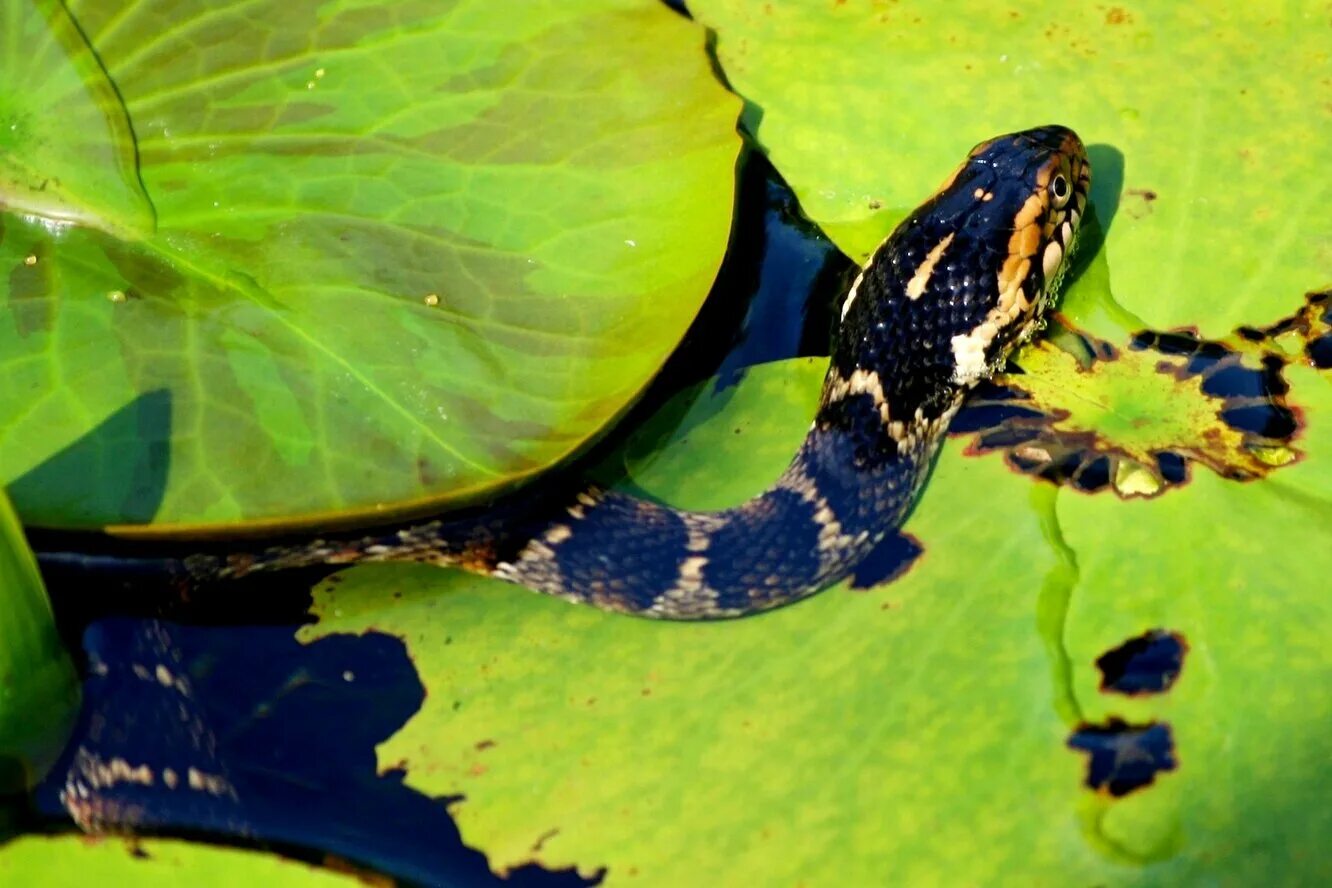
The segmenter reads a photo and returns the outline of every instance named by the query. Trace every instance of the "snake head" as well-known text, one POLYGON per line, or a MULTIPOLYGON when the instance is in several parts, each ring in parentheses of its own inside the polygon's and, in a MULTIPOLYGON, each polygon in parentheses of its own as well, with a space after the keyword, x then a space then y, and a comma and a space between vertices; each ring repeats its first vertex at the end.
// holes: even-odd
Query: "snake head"
POLYGON ((951 387, 967 387, 1001 368, 1012 348, 1034 334, 1064 272, 1067 255, 1087 205, 1090 169, 1082 143, 1071 129, 1050 125, 994 138, 975 147, 932 197, 906 217, 872 255, 844 301, 841 328, 834 351, 834 365, 843 380, 857 369, 880 375, 895 415, 912 415, 918 406, 928 415, 942 409, 951 387))
POLYGON ((970 326, 952 336, 953 383, 970 385, 1001 368, 1012 348, 1028 339, 1043 324, 1043 313, 1057 292, 1087 204, 1091 169, 1081 139, 1069 128, 1051 125, 1004 135, 977 145, 936 196, 941 216, 958 230, 953 238, 968 244, 976 257, 974 291, 965 298, 976 305, 968 320, 970 326))

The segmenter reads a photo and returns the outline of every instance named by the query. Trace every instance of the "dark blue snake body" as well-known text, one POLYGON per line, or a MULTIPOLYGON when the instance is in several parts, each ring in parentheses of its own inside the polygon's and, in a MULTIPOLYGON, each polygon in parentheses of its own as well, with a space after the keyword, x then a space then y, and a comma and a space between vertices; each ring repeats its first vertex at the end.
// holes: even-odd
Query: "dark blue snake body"
POLYGON ((970 388, 1002 366, 1013 347, 1039 329, 1042 312, 1052 298, 1086 204, 1090 172, 1082 142, 1066 127, 1049 126, 998 137, 976 147, 936 193, 908 216, 876 250, 847 294, 817 417, 790 467, 767 492, 735 508, 709 513, 687 513, 613 492, 586 489, 564 508, 524 510, 434 521, 379 535, 277 546, 252 554, 194 555, 179 562, 185 577, 204 580, 317 563, 411 560, 462 566, 571 600, 650 617, 700 619, 740 616, 793 602, 843 578, 906 517, 953 416, 970 388))

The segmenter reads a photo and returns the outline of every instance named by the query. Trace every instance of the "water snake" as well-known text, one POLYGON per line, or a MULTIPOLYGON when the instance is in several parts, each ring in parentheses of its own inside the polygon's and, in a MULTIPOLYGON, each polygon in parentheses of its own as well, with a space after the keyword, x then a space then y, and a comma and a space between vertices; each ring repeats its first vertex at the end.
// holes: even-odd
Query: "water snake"
MULTIPOLYGON (((908 514, 954 414, 971 388, 1003 366, 1012 349, 1035 333, 1056 291, 1088 198, 1090 170, 1082 141, 1067 127, 1047 126, 996 137, 975 147, 935 193, 905 218, 871 255, 846 295, 816 418, 792 463, 769 490, 737 507, 715 512, 686 512, 612 491, 588 487, 559 509, 509 507, 475 515, 447 517, 386 532, 280 544, 257 551, 201 553, 152 563, 188 583, 321 563, 409 560, 461 566, 567 599, 644 616, 677 619, 738 617, 796 601, 846 576, 908 514)), ((126 559, 58 551, 38 553, 43 563, 92 569, 126 566, 126 559)))

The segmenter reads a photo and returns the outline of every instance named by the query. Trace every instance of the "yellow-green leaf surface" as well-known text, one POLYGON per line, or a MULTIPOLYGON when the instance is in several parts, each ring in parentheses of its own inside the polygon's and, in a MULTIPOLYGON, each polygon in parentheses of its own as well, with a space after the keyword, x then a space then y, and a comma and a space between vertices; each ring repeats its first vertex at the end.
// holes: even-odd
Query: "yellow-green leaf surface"
POLYGON ((731 85, 759 110, 748 115, 758 141, 796 191, 806 212, 858 259, 904 214, 939 183, 973 144, 998 133, 1055 122, 1073 127, 1091 148, 1094 203, 1103 222, 1113 217, 1105 246, 1117 302, 1156 329, 1195 324, 1205 335, 1220 335, 1297 302, 1302 292, 1332 283, 1332 179, 1324 172, 1332 157, 1332 24, 1324 3, 1238 4, 1215 0, 1184 5, 1161 0, 1117 4, 876 2, 694 0, 689 9, 717 33, 717 56, 731 85))
POLYGON ((80 695, 79 684, 72 662, 64 648, 36 564, 8 499, 0 492, 0 796, 22 791, 40 779, 58 756, 76 717, 80 695))
MULTIPOLYGON (((839 588, 763 617, 710 625, 661 624, 599 613, 493 582, 409 566, 359 568, 317 593, 318 634, 374 628, 406 639, 428 692, 421 714, 380 750, 380 761, 406 767, 409 783, 424 793, 466 796, 454 810, 465 839, 501 867, 536 859, 547 866, 608 867, 607 884, 1080 884, 1313 883, 1332 876, 1332 858, 1325 853, 1329 699, 1316 691, 1332 681, 1324 640, 1332 629, 1332 603, 1321 593, 1330 504, 1324 497, 1293 510, 1272 479, 1245 486, 1202 471, 1183 489, 1149 501, 1080 495, 1016 475, 997 456, 969 457, 951 441, 907 527, 925 550, 902 579, 864 592, 839 588), (1065 746, 1078 725, 1114 719, 1169 725, 1176 767, 1117 800, 1086 787, 1087 759, 1065 746), (1189 648, 1176 685, 1166 694, 1133 698, 1099 691, 1098 656, 1156 626, 1181 634, 1189 648)), ((735 390, 703 394, 649 463, 628 448, 636 486, 680 506, 702 508, 741 500, 769 483, 786 461, 776 444, 804 425, 823 373, 818 361, 795 361, 758 368, 735 390)), ((1309 415, 1308 447, 1315 454, 1332 454, 1332 397, 1309 415)), ((1316 469, 1312 459, 1275 477, 1295 486, 1316 469)), ((1295 383, 1327 383, 1302 372, 1295 383)))
POLYGON ((632 0, 525 3, 520 14, 501 14, 488 2, 378 4, 316 0, 190 5, 147 0, 116 4, 19 0, 4 5, 0 86, 0 434, 0 471, 25 521, 53 526, 152 523, 146 532, 372 514, 387 508, 455 503, 503 488, 573 453, 626 407, 670 353, 708 291, 726 242, 731 211, 737 101, 713 78, 700 28, 657 4, 632 0))
POLYGON ((71 835, 27 836, 0 846, 0 882, 9 885, 40 885, 44 888, 76 888, 90 884, 139 886, 145 888, 186 884, 206 888, 244 884, 294 886, 352 886, 366 883, 354 873, 338 873, 266 853, 214 847, 164 839, 89 838, 71 835))

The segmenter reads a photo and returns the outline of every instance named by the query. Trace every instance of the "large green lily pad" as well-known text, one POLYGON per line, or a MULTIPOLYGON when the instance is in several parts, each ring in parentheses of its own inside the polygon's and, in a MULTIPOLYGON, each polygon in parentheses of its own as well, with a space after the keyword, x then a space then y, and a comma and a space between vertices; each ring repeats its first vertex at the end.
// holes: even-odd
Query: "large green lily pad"
POLYGON ((1054 122, 1074 127, 1092 149, 1094 203, 1103 222, 1114 216, 1105 244, 1117 301, 1154 328, 1197 325, 1205 335, 1224 335, 1240 323, 1251 323, 1332 278, 1332 206, 1323 169, 1332 157, 1325 134, 1332 117, 1326 9, 1312 1, 1274 9, 1261 5, 1239 6, 1219 0, 1183 6, 1157 0, 1120 5, 879 2, 872 0, 754 4, 743 0, 694 0, 689 9, 717 33, 717 55, 731 85, 759 110, 748 116, 758 141, 799 194, 803 208, 851 255, 859 257, 948 173, 970 145, 997 133, 1054 122))
POLYGON ((152 523, 140 532, 221 531, 238 522, 286 523, 455 504, 508 486, 575 452, 627 406, 674 347, 708 290, 726 244, 731 210, 737 102, 712 77, 701 29, 657 4, 617 0, 529 5, 498 27, 494 5, 487 2, 374 4, 279 0, 190 10, 155 0, 116 4, 19 0, 0 13, 0 203, 0 470, 26 522, 63 527, 152 523))

